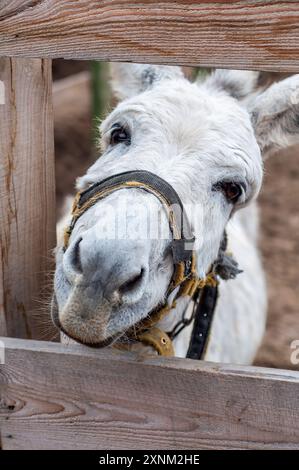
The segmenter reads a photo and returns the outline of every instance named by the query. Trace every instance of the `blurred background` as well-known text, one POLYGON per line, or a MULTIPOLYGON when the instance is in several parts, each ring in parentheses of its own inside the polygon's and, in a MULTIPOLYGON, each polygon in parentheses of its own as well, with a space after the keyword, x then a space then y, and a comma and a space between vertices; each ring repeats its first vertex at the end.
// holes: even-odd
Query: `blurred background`
MULTIPOLYGON (((266 334, 256 360, 256 365, 299 370, 299 366, 290 363, 291 341, 299 339, 299 283, 298 278, 299 254, 299 147, 294 147, 267 160, 265 164, 264 184, 259 198, 261 226, 260 246, 268 281, 269 302, 268 319, 266 334)), ((57 220, 63 212, 63 207, 66 195, 74 194, 76 176, 81 176, 100 154, 97 148, 97 132, 98 122, 111 110, 115 103, 109 85, 109 65, 105 63, 77 61, 53 60, 53 90, 55 125, 56 181, 57 211, 57 220)), ((286 75, 265 73, 264 79, 270 82, 282 79, 286 75)), ((199 71, 189 68, 184 68, 186 75, 191 77, 199 71)))

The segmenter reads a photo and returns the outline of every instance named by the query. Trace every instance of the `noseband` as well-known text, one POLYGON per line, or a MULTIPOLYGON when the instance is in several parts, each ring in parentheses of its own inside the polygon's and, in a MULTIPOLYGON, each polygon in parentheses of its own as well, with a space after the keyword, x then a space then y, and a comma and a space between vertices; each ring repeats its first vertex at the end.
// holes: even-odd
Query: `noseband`
MULTIPOLYGON (((154 195, 161 203, 167 212, 169 224, 172 236, 171 248, 174 268, 173 275, 167 291, 165 304, 161 307, 156 309, 145 319, 126 332, 126 337, 130 339, 153 347, 160 355, 169 356, 175 355, 172 340, 188 325, 193 321, 193 329, 187 357, 201 359, 206 347, 209 332, 217 299, 218 276, 226 279, 235 277, 238 273, 237 264, 231 260, 227 263, 223 254, 226 248, 226 234, 222 242, 221 263, 215 262, 204 279, 199 278, 196 271, 196 257, 194 248, 195 238, 193 234, 181 200, 172 186, 160 177, 148 171, 136 170, 114 175, 92 185, 84 191, 78 193, 74 200, 71 224, 65 229, 64 240, 64 251, 68 246, 70 237, 76 223, 83 213, 99 201, 118 190, 128 188, 138 188, 154 195), (175 307, 178 299, 186 296, 195 302, 191 317, 187 319, 183 316, 171 332, 167 333, 154 326, 175 307), (176 291, 171 302, 168 297, 176 291), (224 271, 226 275, 221 275, 224 271)), ((119 342, 116 347, 126 347, 125 343, 119 342)))

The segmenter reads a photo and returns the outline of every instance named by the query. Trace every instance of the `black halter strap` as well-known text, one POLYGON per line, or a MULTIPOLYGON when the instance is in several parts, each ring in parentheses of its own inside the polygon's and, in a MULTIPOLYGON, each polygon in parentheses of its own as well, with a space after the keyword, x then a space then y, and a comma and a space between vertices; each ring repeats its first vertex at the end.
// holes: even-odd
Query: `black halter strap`
POLYGON ((209 335, 216 307, 218 296, 218 286, 205 286, 201 291, 199 300, 195 311, 193 328, 190 342, 186 357, 192 359, 202 359, 207 348, 209 335))

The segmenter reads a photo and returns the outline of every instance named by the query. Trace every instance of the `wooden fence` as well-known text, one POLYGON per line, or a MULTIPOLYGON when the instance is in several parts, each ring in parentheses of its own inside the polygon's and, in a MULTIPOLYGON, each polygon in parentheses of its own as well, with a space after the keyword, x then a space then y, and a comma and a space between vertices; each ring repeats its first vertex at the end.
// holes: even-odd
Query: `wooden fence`
POLYGON ((102 449, 122 448, 145 449, 169 449, 256 448, 260 449, 299 448, 299 376, 297 372, 213 364, 182 359, 157 359, 138 361, 132 355, 102 350, 98 351, 79 346, 69 347, 57 344, 24 340, 5 339, 5 362, 1 374, 1 389, 2 401, 0 415, 2 446, 7 449, 49 448, 102 449))
MULTIPOLYGON (((0 366, 0 441, 3 449, 24 448, 169 448, 299 448, 299 373, 294 372, 210 364, 178 359, 158 359, 142 362, 130 355, 37 341, 37 327, 32 311, 45 281, 46 273, 51 267, 51 250, 55 244, 54 166, 51 59, 55 57, 129 61, 224 67, 278 71, 299 72, 299 6, 297 2, 263 1, 212 1, 192 2, 188 0, 131 2, 127 0, 64 0, 13 0, 0 2, 0 171, 0 330, 5 348, 5 365, 0 366)), ((4 349, 0 342, 0 360, 4 349)))

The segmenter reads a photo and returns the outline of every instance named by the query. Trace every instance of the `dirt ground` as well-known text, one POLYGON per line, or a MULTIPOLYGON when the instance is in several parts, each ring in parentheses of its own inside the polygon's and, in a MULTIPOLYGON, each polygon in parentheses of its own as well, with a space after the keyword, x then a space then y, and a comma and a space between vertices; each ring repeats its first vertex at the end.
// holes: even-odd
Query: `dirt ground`
POLYGON ((272 367, 291 368, 299 368, 290 363, 290 343, 295 339, 299 339, 299 285, 298 280, 299 254, 299 147, 294 147, 273 157, 266 162, 264 184, 260 197, 261 215, 261 249, 268 281, 269 303, 268 323, 265 338, 255 363, 272 367))
MULTIPOLYGON (((290 149, 266 161, 264 185, 259 199, 261 210, 261 231, 260 246, 268 281, 269 301, 268 321, 266 334, 261 348, 256 359, 256 364, 264 366, 294 369, 299 367, 291 364, 290 359, 291 351, 290 344, 295 339, 299 339, 299 288, 297 279, 299 262, 299 147, 290 149)), ((65 195, 70 193, 74 185, 75 177, 83 173, 90 166, 96 155, 91 142, 91 120, 89 103, 85 101, 78 104, 75 96, 68 109, 64 107, 63 112, 56 109, 55 131, 56 141, 56 177, 57 181, 58 213, 65 195)), ((73 65, 68 71, 64 64, 54 62, 54 78, 61 78, 71 73, 88 69, 88 63, 80 63, 77 70, 73 65)))

